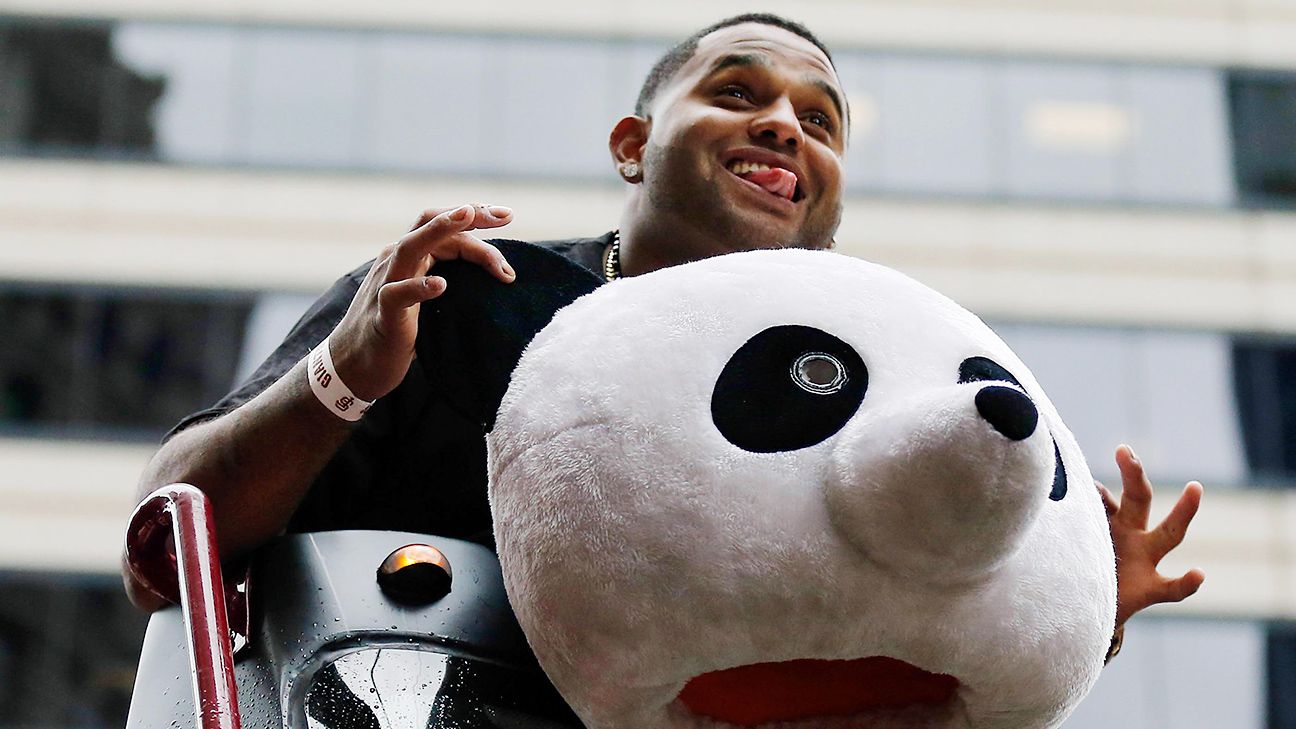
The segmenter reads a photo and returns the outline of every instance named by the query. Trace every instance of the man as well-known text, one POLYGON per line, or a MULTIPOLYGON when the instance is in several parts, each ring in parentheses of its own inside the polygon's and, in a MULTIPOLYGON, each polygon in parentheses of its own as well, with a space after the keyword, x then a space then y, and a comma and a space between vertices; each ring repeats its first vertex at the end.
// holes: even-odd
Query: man
MULTIPOLYGON (((468 232, 502 227, 512 220, 508 207, 467 205, 426 211, 407 235, 383 249, 373 263, 340 280, 310 311, 251 381, 214 407, 183 422, 146 468, 140 494, 177 480, 197 485, 211 496, 223 556, 238 556, 284 530, 299 531, 345 528, 405 529, 487 541, 490 533, 481 432, 454 412, 436 393, 436 373, 425 372, 413 358, 420 304, 441 294, 448 284, 434 274, 434 262, 463 257, 508 283, 516 276, 500 252, 468 232), (319 377, 346 384, 355 399, 377 403, 357 424, 348 420, 362 407, 338 409, 313 393, 305 357, 323 341, 310 363, 319 377)), ((642 89, 634 114, 616 123, 608 144, 618 172, 632 186, 616 233, 546 245, 609 278, 634 275, 735 250, 778 247, 830 248, 840 219, 843 164, 849 120, 843 92, 829 53, 807 29, 771 15, 746 15, 720 22, 683 42, 660 60, 642 89)), ((1118 559, 1120 589, 1118 625, 1147 605, 1185 598, 1204 578, 1198 570, 1170 580, 1155 572, 1160 558, 1178 544, 1200 501, 1200 484, 1190 484, 1167 520, 1151 532, 1146 527, 1151 490, 1133 453, 1124 446, 1116 452, 1125 490, 1120 504, 1104 488, 1118 559)), ((128 589, 141 607, 158 604, 128 581, 128 589)))

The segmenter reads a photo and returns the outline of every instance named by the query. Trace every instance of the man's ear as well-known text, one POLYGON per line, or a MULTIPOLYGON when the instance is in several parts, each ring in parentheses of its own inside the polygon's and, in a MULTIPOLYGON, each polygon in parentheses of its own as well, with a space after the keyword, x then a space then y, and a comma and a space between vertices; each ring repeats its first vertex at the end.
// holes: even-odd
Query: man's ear
POLYGON ((421 305, 416 352, 418 363, 433 385, 460 414, 490 430, 514 369, 527 345, 561 308, 601 285, 601 279, 578 265, 549 250, 516 241, 494 241, 518 275, 513 283, 503 283, 475 264, 460 260, 437 263, 432 272, 445 278, 448 284, 444 294, 421 305))
POLYGON ((630 181, 635 181, 642 176, 643 151, 646 145, 651 127, 651 119, 637 116, 626 116, 619 120, 612 130, 609 139, 609 149, 614 163, 620 173, 630 181), (635 175, 625 175, 624 172, 631 163, 641 172, 635 175))

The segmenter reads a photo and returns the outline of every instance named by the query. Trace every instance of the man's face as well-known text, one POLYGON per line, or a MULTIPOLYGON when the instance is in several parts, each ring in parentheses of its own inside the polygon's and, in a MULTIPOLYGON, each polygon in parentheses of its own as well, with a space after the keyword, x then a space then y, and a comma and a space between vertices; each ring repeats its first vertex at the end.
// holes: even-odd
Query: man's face
POLYGON ((696 258, 730 251, 790 246, 812 248, 829 247, 841 216, 842 162, 846 136, 845 98, 828 58, 810 42, 784 29, 762 24, 748 23, 722 29, 702 38, 693 57, 660 91, 651 109, 652 121, 643 159, 644 189, 658 228, 677 228, 692 250, 680 251, 684 258, 696 258))

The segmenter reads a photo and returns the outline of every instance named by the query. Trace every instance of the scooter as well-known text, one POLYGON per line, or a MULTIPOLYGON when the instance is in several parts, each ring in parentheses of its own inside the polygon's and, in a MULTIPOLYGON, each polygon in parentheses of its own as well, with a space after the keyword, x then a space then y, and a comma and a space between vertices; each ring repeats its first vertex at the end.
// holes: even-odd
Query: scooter
POLYGON ((127 561, 137 582, 174 604, 153 614, 147 626, 126 729, 579 729, 582 725, 542 673, 508 604, 497 558, 489 548, 465 541, 404 532, 342 531, 281 536, 256 552, 235 579, 223 579, 209 505, 201 490, 181 483, 156 490, 134 511, 127 534, 127 561))

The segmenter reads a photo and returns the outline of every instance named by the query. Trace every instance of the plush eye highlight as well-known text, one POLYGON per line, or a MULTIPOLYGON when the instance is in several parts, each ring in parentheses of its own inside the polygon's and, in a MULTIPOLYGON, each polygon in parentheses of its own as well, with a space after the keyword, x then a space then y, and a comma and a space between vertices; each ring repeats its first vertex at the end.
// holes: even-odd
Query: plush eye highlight
POLYGON ((852 418, 864 399, 869 374, 861 357, 848 343, 820 329, 797 325, 770 327, 750 338, 730 358, 717 379, 711 399, 712 421, 723 437, 732 444, 749 452, 768 453, 796 450, 814 445, 834 435, 852 418))
POLYGON ((840 390, 847 382, 847 374, 844 365, 830 354, 819 352, 808 352, 795 359, 790 372, 794 382, 808 392, 821 395, 831 394, 840 390))

